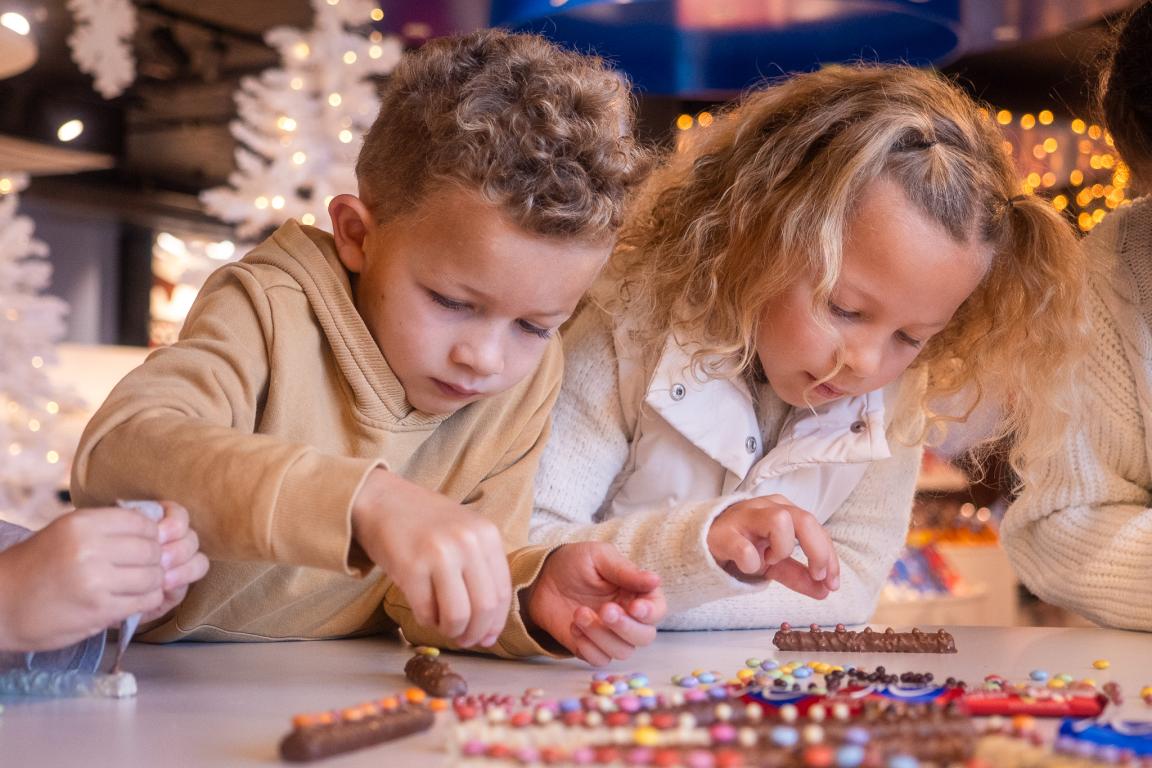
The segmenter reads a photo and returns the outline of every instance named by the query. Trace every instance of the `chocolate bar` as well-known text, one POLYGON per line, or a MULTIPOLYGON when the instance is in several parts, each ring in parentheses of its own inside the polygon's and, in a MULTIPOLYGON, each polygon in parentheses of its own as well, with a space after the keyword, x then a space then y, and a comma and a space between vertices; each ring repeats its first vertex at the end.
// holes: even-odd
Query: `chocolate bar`
POLYGON ((398 704, 393 700, 390 705, 367 704, 343 710, 337 713, 326 712, 315 715, 301 715, 294 718, 294 729, 280 742, 279 751, 282 759, 289 762, 308 762, 376 745, 429 729, 433 725, 435 716, 431 709, 421 704, 398 704))
POLYGON ((843 624, 837 624, 833 632, 825 631, 815 624, 811 625, 808 633, 794 631, 786 621, 775 634, 773 640, 776 647, 786 651, 923 653, 957 653, 954 638, 942 629, 932 633, 926 633, 914 627, 910 632, 897 632, 890 627, 883 632, 875 632, 869 626, 861 631, 847 631, 843 624))
POLYGON ((453 698, 467 694, 468 689, 466 681, 452 669, 450 665, 439 658, 439 650, 434 648, 418 647, 415 654, 405 665, 405 674, 407 679, 430 695, 439 698, 453 698))

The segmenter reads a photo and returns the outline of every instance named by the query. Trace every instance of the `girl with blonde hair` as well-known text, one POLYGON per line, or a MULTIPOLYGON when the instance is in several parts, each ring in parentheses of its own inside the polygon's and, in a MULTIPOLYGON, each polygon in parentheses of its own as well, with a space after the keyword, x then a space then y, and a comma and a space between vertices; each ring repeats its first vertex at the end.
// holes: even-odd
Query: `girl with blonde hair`
POLYGON ((1066 405, 1070 353, 1080 337, 1080 260, 1071 229, 1045 201, 1023 193, 1000 133, 985 110, 940 75, 912 68, 860 65, 802 74, 752 93, 655 173, 628 219, 605 279, 565 331, 566 375, 537 482, 532 536, 541 544, 587 539, 612 541, 640 566, 659 572, 670 610, 664 628, 691 629, 866 621, 905 538, 923 441, 939 426, 963 419, 981 397, 1006 402, 999 430, 1024 447, 1051 441, 1066 405), (964 391, 958 413, 933 411, 932 405, 964 391))

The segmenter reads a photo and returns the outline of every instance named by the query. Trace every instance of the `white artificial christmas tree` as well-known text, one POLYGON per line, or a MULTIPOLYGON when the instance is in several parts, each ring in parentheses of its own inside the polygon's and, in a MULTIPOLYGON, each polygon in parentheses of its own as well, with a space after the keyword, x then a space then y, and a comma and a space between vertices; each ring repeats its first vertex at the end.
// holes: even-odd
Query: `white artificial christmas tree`
POLYGON ((58 390, 46 371, 56 360, 55 345, 65 333, 66 302, 41 293, 50 281, 51 265, 46 262, 47 246, 33 236, 34 223, 26 216, 17 214, 18 194, 27 184, 26 175, 0 173, 0 517, 19 522, 50 519, 59 509, 56 493, 63 484, 68 457, 52 430, 59 412, 75 398, 58 390))
POLYGON ((280 27, 270 30, 264 37, 282 56, 282 66, 242 80, 235 97, 239 116, 230 127, 239 144, 235 154, 237 169, 229 178, 228 185, 203 192, 202 201, 211 212, 236 226, 239 237, 252 238, 292 217, 310 225, 324 220, 328 201, 335 195, 356 191, 354 166, 363 135, 376 116, 380 104, 374 78, 392 72, 403 50, 398 40, 367 31, 370 21, 381 16, 378 7, 368 0, 312 0, 315 26, 309 30, 280 27))

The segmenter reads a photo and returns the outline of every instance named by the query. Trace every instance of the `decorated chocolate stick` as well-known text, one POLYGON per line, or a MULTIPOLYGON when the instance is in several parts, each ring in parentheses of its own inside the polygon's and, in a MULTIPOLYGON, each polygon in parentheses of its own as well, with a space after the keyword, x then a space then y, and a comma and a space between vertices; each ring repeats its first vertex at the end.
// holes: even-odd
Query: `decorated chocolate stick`
POLYGON ((815 624, 810 625, 809 633, 797 632, 785 621, 772 639, 777 649, 790 651, 925 653, 957 653, 954 638, 943 629, 927 633, 915 628, 908 632, 896 632, 890 627, 883 632, 874 632, 869 626, 859 632, 846 630, 843 624, 837 624, 833 632, 825 631, 815 624))
POLYGON ((282 759, 289 762, 308 762, 380 744, 429 729, 434 724, 435 712, 424 703, 422 691, 410 691, 405 701, 391 697, 334 712, 298 715, 293 720, 293 730, 282 739, 279 750, 282 759))
POLYGON ((405 665, 405 674, 408 680, 432 696, 440 698, 453 698, 467 694, 467 684, 463 677, 453 671, 450 665, 439 658, 439 649, 421 646, 415 649, 415 654, 405 665))

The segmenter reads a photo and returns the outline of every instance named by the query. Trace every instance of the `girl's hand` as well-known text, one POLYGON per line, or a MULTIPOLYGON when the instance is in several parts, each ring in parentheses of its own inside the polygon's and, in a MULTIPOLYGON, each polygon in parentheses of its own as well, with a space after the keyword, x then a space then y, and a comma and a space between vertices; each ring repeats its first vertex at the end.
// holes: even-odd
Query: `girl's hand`
POLYGON ((714 519, 707 536, 707 544, 717 563, 735 576, 774 580, 793 590, 817 599, 822 599, 839 587, 839 562, 832 541, 824 529, 810 513, 793 505, 786 497, 771 495, 736 502, 714 519), (809 563, 805 566, 791 556, 798 541, 809 563))

